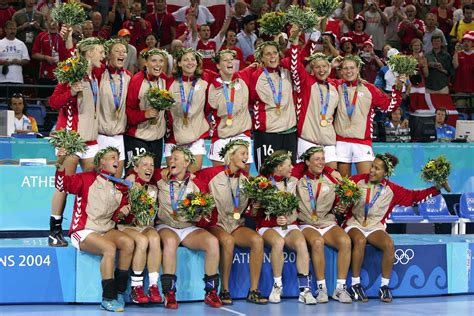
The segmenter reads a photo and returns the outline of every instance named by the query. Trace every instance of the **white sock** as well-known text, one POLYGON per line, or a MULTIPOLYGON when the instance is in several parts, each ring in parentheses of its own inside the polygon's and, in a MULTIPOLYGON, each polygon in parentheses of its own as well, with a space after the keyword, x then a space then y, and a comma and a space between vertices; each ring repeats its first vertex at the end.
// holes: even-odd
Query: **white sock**
POLYGON ((61 215, 51 215, 51 218, 52 216, 55 220, 59 220, 63 218, 62 217, 61 215))
POLYGON ((384 286, 388 286, 389 284, 390 279, 387 279, 382 277, 381 280, 381 287, 384 286))
POLYGON ((275 283, 278 287, 282 287, 282 276, 278 277, 274 277, 274 285, 275 283))
POLYGON ((151 287, 153 285, 157 285, 159 276, 159 273, 157 272, 152 272, 148 274, 149 278, 149 287, 151 287))
POLYGON ((360 277, 352 277, 351 280, 352 280, 351 283, 353 285, 360 284, 361 280, 360 282, 360 277))
POLYGON ((346 283, 346 280, 344 279, 337 279, 337 283, 336 288, 339 289, 343 289, 346 283))
POLYGON ((131 285, 132 287, 137 286, 143 286, 143 274, 142 276, 143 271, 133 271, 133 273, 131 277, 131 285))
POLYGON ((317 286, 318 288, 322 287, 324 288, 326 287, 326 283, 324 278, 323 280, 317 280, 317 286))

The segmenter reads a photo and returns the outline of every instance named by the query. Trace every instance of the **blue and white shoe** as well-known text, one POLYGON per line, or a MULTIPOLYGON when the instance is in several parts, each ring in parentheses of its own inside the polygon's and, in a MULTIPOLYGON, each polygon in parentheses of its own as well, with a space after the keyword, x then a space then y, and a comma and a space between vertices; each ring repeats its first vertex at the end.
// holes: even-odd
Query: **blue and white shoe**
POLYGON ((121 307, 125 307, 125 301, 124 297, 125 293, 122 293, 118 292, 117 295, 117 299, 118 303, 119 303, 123 306, 121 307))
POLYGON ((111 300, 107 300, 103 299, 101 304, 101 308, 107 311, 114 312, 123 312, 124 310, 124 306, 120 303, 119 303, 117 299, 111 300))

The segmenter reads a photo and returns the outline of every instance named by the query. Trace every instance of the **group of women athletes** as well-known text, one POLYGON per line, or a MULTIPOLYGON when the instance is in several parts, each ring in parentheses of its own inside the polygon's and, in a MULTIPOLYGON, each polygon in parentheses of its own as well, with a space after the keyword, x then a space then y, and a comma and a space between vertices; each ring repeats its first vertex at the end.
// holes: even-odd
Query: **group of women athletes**
POLYGON ((104 46, 93 37, 79 42, 76 50, 89 62, 88 76, 84 81, 70 85, 58 85, 50 100, 50 105, 61 110, 56 128, 75 129, 88 143, 86 154, 65 155, 64 150, 58 150, 57 191, 53 197, 50 244, 54 246, 68 245, 60 233, 65 193, 77 194, 70 233, 73 246, 102 256, 101 266, 104 309, 114 311, 123 310, 128 268, 132 270, 132 301, 139 303, 159 303, 163 301, 157 286, 161 263, 163 271, 161 281, 165 307, 176 308, 176 252, 179 245, 206 252, 204 272, 205 303, 214 307, 232 303, 229 281, 234 245, 250 248, 250 287, 247 300, 255 304, 278 303, 282 294, 283 249, 285 245, 296 251, 300 301, 306 304, 327 303, 328 296, 324 278, 324 243, 339 250, 337 285, 332 297, 344 303, 368 299, 360 283, 360 270, 367 241, 383 251, 380 299, 389 302, 392 298, 388 285, 394 255, 393 242, 385 231, 384 222, 395 205, 412 205, 440 192, 437 188, 418 191, 406 190, 388 180, 398 160, 389 154, 374 156, 371 146, 370 131, 374 107, 390 111, 399 106, 402 78, 389 97, 359 78, 360 61, 349 56, 339 63, 341 80, 327 79, 332 66, 322 54, 308 56, 309 74, 304 68, 300 50, 297 45, 298 31, 293 27, 291 57, 281 60, 277 42, 265 42, 257 49, 256 57, 262 66, 253 65, 236 73, 233 67, 234 51, 224 50, 216 54, 218 74, 202 71, 202 57, 194 49, 183 49, 175 55, 172 77, 165 76, 167 53, 155 48, 145 54, 145 69, 132 77, 123 67, 127 51, 125 43, 113 39, 104 46), (299 207, 291 215, 267 219, 259 205, 252 205, 240 190, 252 158, 250 135, 252 129, 256 166, 281 190, 292 192, 300 198, 299 207), (157 200, 159 210, 156 221, 137 228, 125 194, 130 181, 145 187, 151 197, 157 200), (178 204, 184 195, 194 191, 212 192, 217 207, 210 217, 191 224, 178 213, 178 204), (339 167, 342 175, 350 175, 351 162, 355 162, 359 174, 353 177, 362 192, 363 199, 347 209, 338 204, 334 189, 340 175, 330 167, 339 167), (269 299, 262 296, 258 287, 265 243, 270 246, 274 283, 269 299), (164 112, 151 108, 144 94, 154 85, 169 90, 176 101, 171 110, 164 112), (210 136, 213 140, 209 156, 215 167, 202 169, 202 158, 206 154, 204 139, 210 136), (317 281, 317 295, 313 296, 309 271, 310 253, 317 281), (255 216, 258 231, 245 227, 243 215, 255 216), (344 230, 336 225, 335 212, 347 214, 344 230), (352 287, 346 291, 347 270, 352 263, 352 287), (131 165, 126 180, 121 179, 124 159, 131 165), (163 145, 168 167, 160 172, 163 145), (143 289, 144 267, 148 268, 148 290, 143 289), (121 252, 116 270, 114 263, 116 250, 121 252), (79 161, 84 173, 74 174, 79 161), (297 152, 301 163, 293 170, 297 152), (101 64, 107 50, 107 64, 101 64))

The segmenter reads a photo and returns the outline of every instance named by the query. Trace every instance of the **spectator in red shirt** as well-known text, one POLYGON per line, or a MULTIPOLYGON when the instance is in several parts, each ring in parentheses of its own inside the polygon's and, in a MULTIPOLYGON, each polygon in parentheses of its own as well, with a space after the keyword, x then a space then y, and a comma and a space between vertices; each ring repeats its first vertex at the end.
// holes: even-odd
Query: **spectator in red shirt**
POLYGON ((364 42, 360 56, 364 63, 361 70, 361 77, 371 83, 374 83, 378 73, 379 69, 383 67, 384 65, 380 58, 375 54, 374 48, 374 44, 369 40, 364 42))
POLYGON ((234 64, 234 71, 236 72, 244 68, 245 68, 245 62, 244 62, 242 50, 240 48, 236 47, 237 39, 237 35, 235 31, 231 29, 230 29, 226 31, 225 40, 220 50, 232 50, 236 52, 236 55, 233 62, 234 64))
POLYGON ((102 23, 102 16, 100 12, 96 11, 95 11, 91 13, 91 19, 93 26, 93 36, 96 37, 100 37, 104 39, 110 39, 111 36, 110 31, 108 26, 104 26, 102 23))
POLYGON ((400 37, 401 47, 404 52, 409 52, 409 46, 411 42, 414 38, 418 38, 422 40, 425 30, 425 26, 423 21, 416 18, 416 7, 412 5, 408 5, 405 9, 405 12, 407 16, 407 19, 401 22, 398 26, 398 36, 400 37))
POLYGON ((131 34, 130 43, 132 45, 136 48, 138 52, 146 48, 146 36, 152 32, 152 27, 150 22, 142 18, 141 15, 142 10, 141 3, 136 2, 131 5, 131 19, 123 23, 123 27, 129 30, 131 34))
POLYGON ((7 21, 12 19, 14 12, 15 14, 15 9, 8 4, 8 0, 0 0, 0 39, 4 38, 5 37, 4 30, 3 31, 4 26, 7 21))
POLYGON ((167 13, 166 0, 155 0, 155 5, 154 12, 147 14, 145 19, 151 24, 153 32, 157 35, 159 44, 158 47, 162 49, 168 49, 171 43, 176 37, 176 23, 175 19, 172 14, 167 13))
POLYGON ((358 50, 362 50, 363 43, 370 39, 372 37, 367 33, 365 32, 366 24, 365 18, 361 15, 357 15, 354 20, 354 22, 352 26, 352 31, 348 32, 345 36, 351 37, 356 46, 358 50))
MULTIPOLYGON (((64 60, 70 56, 69 52, 63 39, 58 32, 59 30, 58 24, 51 16, 47 16, 47 31, 39 33, 34 42, 32 49, 32 58, 40 62, 40 67, 38 84, 51 85, 56 85, 57 83, 53 72, 56 67, 58 62, 64 60)), ((40 89, 39 93, 39 97, 46 97, 52 94, 52 91, 47 91, 44 89, 40 89)))
POLYGON ((341 38, 340 47, 342 56, 355 55, 357 52, 357 47, 353 39, 350 37, 349 37, 346 36, 341 38))

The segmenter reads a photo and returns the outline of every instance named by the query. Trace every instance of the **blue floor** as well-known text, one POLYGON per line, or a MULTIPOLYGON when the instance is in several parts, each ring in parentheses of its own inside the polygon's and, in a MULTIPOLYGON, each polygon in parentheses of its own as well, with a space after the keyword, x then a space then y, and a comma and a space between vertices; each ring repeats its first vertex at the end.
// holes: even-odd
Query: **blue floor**
MULTIPOLYGON (((295 299, 284 299, 281 304, 270 304, 266 306, 253 305, 241 300, 234 302, 233 306, 217 309, 210 308, 203 303, 181 303, 178 310, 168 310, 161 307, 146 308, 130 305, 126 307, 125 315, 190 315, 194 316, 205 315, 268 315, 277 316, 326 314, 335 315, 383 315, 410 316, 418 314, 423 315, 473 315, 474 307, 474 295, 461 295, 457 296, 428 297, 424 298, 395 298, 392 303, 383 303, 373 298, 367 303, 342 304, 334 301, 324 304, 319 304, 315 306, 306 306, 300 303, 295 299)), ((30 316, 54 314, 54 316, 81 316, 114 315, 99 309, 98 305, 86 305, 76 304, 74 305, 0 305, 0 315, 19 316, 26 315, 30 316)))

